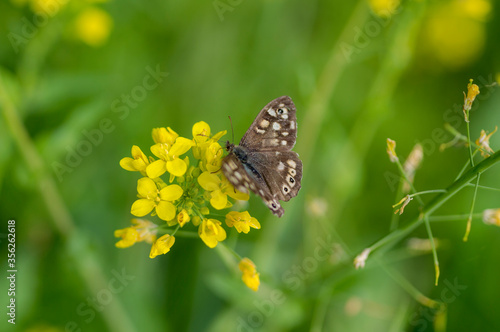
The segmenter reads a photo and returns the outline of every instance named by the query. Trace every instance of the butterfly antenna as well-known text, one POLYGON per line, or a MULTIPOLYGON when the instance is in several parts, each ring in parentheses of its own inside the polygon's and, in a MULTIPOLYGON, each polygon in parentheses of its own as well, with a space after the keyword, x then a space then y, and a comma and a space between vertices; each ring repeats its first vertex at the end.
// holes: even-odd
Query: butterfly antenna
POLYGON ((234 130, 231 117, 229 115, 228 117, 230 121, 232 133, 232 142, 234 145, 234 130))

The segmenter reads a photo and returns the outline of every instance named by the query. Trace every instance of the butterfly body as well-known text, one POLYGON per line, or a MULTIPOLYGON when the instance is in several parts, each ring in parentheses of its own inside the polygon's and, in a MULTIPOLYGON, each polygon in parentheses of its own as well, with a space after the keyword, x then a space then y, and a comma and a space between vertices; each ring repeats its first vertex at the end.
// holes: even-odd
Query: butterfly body
POLYGON ((287 201, 296 196, 301 186, 302 170, 302 163, 297 154, 291 150, 295 144, 297 128, 295 106, 289 96, 283 96, 272 101, 261 110, 241 140, 239 146, 227 142, 226 147, 229 153, 222 162, 222 170, 224 174, 237 190, 246 193, 250 190, 262 198, 264 202, 275 215, 281 217, 284 211, 278 200, 287 201))

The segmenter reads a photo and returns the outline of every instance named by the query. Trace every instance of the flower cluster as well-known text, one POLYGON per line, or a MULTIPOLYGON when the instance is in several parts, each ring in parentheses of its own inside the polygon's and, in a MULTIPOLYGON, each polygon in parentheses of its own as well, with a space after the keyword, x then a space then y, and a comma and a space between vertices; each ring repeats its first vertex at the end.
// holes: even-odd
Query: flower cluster
MULTIPOLYGON (((158 217, 159 223, 141 219, 132 219, 133 226, 115 231, 115 236, 122 239, 115 244, 120 248, 125 248, 142 241, 152 243, 150 258, 169 252, 176 240, 174 235, 181 234, 196 236, 196 232, 184 230, 188 223, 197 228, 197 235, 209 248, 213 248, 226 239, 226 231, 220 219, 225 219, 226 227, 234 227, 238 233, 248 233, 251 228, 260 229, 260 225, 256 218, 250 216, 249 212, 230 211, 224 215, 213 213, 217 211, 231 208, 233 204, 231 200, 249 200, 248 194, 237 191, 221 172, 221 166, 225 151, 218 142, 227 131, 222 131, 212 135, 209 124, 202 121, 193 125, 191 138, 181 137, 170 128, 154 128, 152 134, 154 145, 149 149, 154 156, 148 156, 137 146, 132 146, 132 156, 121 159, 120 166, 127 171, 139 172, 142 176, 137 183, 138 199, 132 204, 131 214, 137 217, 154 216, 158 217), (187 155, 190 150, 193 158, 187 155), (183 227, 182 233, 177 231, 183 227)), ((243 260, 235 253, 244 266, 253 266, 253 270, 246 268, 243 272, 243 280, 250 289, 257 290, 259 283, 258 275, 252 262, 247 257, 243 260)))

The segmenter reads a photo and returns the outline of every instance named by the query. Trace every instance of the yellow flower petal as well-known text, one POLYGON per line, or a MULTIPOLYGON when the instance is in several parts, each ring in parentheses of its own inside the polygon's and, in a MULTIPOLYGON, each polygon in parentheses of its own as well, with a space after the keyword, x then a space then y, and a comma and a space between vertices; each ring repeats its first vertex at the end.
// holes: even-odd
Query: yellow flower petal
POLYGON ((220 210, 225 208, 227 204, 227 195, 223 194, 221 190, 216 190, 211 193, 211 197, 210 202, 212 206, 216 209, 220 210))
POLYGON ((225 131, 221 131, 216 134, 212 137, 212 140, 215 141, 215 142, 220 140, 227 132, 227 130, 223 130, 225 131))
POLYGON ((168 172, 175 176, 179 177, 184 175, 187 169, 187 166, 185 162, 181 159, 175 159, 167 162, 166 167, 168 171, 168 172))
POLYGON ((198 231, 200 237, 203 241, 208 247, 212 248, 216 247, 218 243, 226 239, 226 233, 224 229, 220 226, 221 222, 215 219, 204 219, 199 227, 198 231))
POLYGON ((170 145, 172 145, 176 139, 179 135, 169 127, 167 128, 161 127, 163 128, 154 128, 152 132, 152 136, 155 143, 166 143, 170 145))
POLYGON ((138 180, 137 190, 140 196, 144 198, 153 199, 155 199, 158 195, 158 190, 156 185, 154 181, 147 177, 142 178, 138 180))
POLYGON ((186 223, 190 221, 190 217, 186 210, 184 208, 177 216, 177 220, 180 226, 183 227, 186 223))
POLYGON ((120 237, 123 238, 114 245, 118 248, 126 248, 131 246, 137 242, 139 235, 138 231, 132 227, 128 227, 128 228, 117 230, 114 232, 114 236, 116 237, 120 237))
POLYGON ((260 284, 259 273, 257 273, 255 265, 251 260, 247 258, 243 258, 240 262, 239 265, 239 269, 243 272, 242 279, 243 281, 247 286, 248 287, 254 291, 257 291, 260 284))
POLYGON ((195 123, 192 129, 192 132, 193 138, 197 143, 201 143, 206 141, 210 136, 210 129, 209 125, 205 122, 204 121, 200 121, 200 122, 195 123))
POLYGON ((124 169, 128 171, 135 171, 137 170, 133 164, 135 160, 134 159, 129 157, 125 157, 120 160, 120 166, 124 169))
POLYGON ((164 161, 160 159, 155 161, 147 166, 146 170, 146 174, 147 174, 149 178, 155 178, 159 177, 165 173, 167 169, 165 161, 164 161))
POLYGON ((193 145, 194 147, 194 143, 193 141, 183 137, 178 137, 180 138, 177 138, 174 144, 169 151, 169 155, 174 156, 172 157, 177 157, 187 152, 193 145))
POLYGON ((223 192, 228 195, 232 198, 238 200, 248 201, 249 199, 249 193, 240 192, 231 185, 225 187, 223 192))
POLYGON ((155 205, 156 204, 152 201, 148 199, 139 199, 134 202, 131 208, 131 212, 134 216, 141 217, 146 215, 150 213, 153 209, 155 205))
POLYGON ((219 189, 219 186, 221 182, 220 178, 216 175, 209 172, 203 172, 198 178, 198 182, 203 189, 209 191, 213 191, 219 189))
POLYGON ((240 233, 247 233, 250 231, 250 227, 257 229, 260 229, 260 224, 256 218, 250 216, 249 211, 240 212, 234 211, 230 211, 226 216, 226 224, 230 227, 234 226, 236 230, 240 233))
POLYGON ((163 160, 167 160, 168 150, 170 146, 166 143, 156 143, 156 144, 150 147, 150 151, 157 157, 163 160))
POLYGON ((176 210, 175 206, 171 203, 166 201, 160 201, 156 207, 156 212, 159 218, 166 221, 172 220, 175 216, 176 214, 176 210))
POLYGON ((170 235, 171 234, 165 234, 156 240, 153 244, 150 253, 150 258, 153 258, 159 255, 161 255, 169 252, 171 247, 174 245, 175 241, 175 237, 170 235))
POLYGON ((183 190, 179 185, 175 184, 174 185, 170 185, 164 188, 160 191, 160 196, 161 200, 166 201, 174 201, 178 199, 182 196, 183 192, 183 190))

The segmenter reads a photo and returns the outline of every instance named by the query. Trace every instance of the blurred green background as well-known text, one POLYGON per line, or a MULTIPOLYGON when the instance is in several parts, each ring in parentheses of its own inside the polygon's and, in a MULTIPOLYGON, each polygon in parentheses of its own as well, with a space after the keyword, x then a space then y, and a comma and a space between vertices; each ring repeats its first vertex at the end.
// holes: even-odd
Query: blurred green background
MULTIPOLYGON (((500 78, 500 22, 497 2, 485 0, 407 1, 249 1, 237 0, 195 1, 3 0, 0 4, 0 146, 1 294, 2 310, 0 330, 39 331, 500 331, 500 319, 495 305, 499 297, 500 230, 475 218, 468 243, 462 241, 466 220, 433 223, 441 270, 440 284, 435 287, 432 257, 428 250, 411 249, 406 238, 368 263, 364 270, 355 270, 351 260, 364 248, 388 234, 395 200, 397 170, 385 153, 387 136, 396 140, 401 161, 418 141, 424 145, 424 159, 414 181, 418 190, 441 189, 451 184, 469 156, 463 145, 439 152, 439 145, 453 137, 441 128, 447 121, 463 133, 462 93, 471 77, 481 90, 471 113, 471 135, 475 141, 481 129, 492 131, 500 122, 500 96, 494 83, 500 78), (230 128, 228 116, 232 117, 237 142, 263 106, 281 95, 290 95, 296 104, 299 128, 296 149, 305 163, 302 188, 297 198, 284 204, 285 216, 277 220, 255 195, 251 197, 248 209, 263 226, 231 243, 242 256, 251 257, 262 277, 259 292, 252 292, 241 281, 236 264, 216 249, 208 249, 200 239, 178 238, 170 253, 149 259, 150 246, 141 242, 128 249, 115 249, 113 230, 129 226, 138 175, 121 169, 119 163, 136 143, 149 155, 152 128, 168 126, 188 138, 194 122, 207 121, 214 132, 230 128), (16 219, 16 325, 7 323, 7 220, 16 219), (438 312, 423 305, 407 292, 407 283, 433 300, 446 303, 446 310, 438 312), (331 252, 327 260, 314 258, 319 249, 331 252), (150 72, 161 72, 154 81, 150 72)), ((473 190, 469 187, 439 210, 438 215, 468 214, 473 190)), ((479 190, 475 212, 500 207, 499 193, 479 190)), ((483 174, 481 184, 500 188, 499 167, 483 174)), ((401 218, 401 225, 418 214, 417 204, 412 201, 401 218)), ((426 239, 425 228, 421 227, 410 236, 426 239)), ((499 146, 498 134, 490 139, 493 149, 499 146)))

